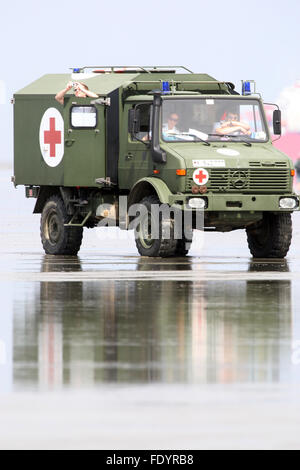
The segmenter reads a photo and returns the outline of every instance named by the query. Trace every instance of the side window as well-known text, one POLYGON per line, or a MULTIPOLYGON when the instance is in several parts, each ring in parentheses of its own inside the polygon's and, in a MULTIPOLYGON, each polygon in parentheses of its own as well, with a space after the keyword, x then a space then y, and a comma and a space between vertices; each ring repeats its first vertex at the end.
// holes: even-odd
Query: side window
POLYGON ((94 129, 97 125, 97 109, 93 106, 72 106, 71 111, 71 128, 79 128, 83 129, 86 128, 94 129))
POLYGON ((148 104, 140 104, 135 107, 136 112, 137 110, 138 112, 139 119, 138 121, 136 131, 134 135, 139 140, 147 141, 151 139, 151 134, 152 112, 152 105, 148 104))

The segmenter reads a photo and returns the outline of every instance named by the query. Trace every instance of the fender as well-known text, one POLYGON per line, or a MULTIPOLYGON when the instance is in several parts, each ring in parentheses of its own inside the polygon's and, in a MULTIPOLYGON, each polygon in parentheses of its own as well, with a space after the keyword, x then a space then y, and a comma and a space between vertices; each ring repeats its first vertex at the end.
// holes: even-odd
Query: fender
POLYGON ((33 212, 35 214, 42 213, 45 203, 47 202, 48 198, 54 195, 60 195, 62 198, 66 207, 67 211, 69 215, 73 215, 73 211, 70 212, 68 209, 69 200, 71 199, 72 193, 71 188, 67 188, 54 186, 40 186, 37 200, 33 212))
POLYGON ((156 193, 159 199, 162 204, 169 204, 169 197, 173 195, 164 181, 158 178, 154 177, 147 177, 138 181, 133 187, 129 195, 128 204, 128 208, 133 204, 138 203, 146 196, 151 194, 156 193))

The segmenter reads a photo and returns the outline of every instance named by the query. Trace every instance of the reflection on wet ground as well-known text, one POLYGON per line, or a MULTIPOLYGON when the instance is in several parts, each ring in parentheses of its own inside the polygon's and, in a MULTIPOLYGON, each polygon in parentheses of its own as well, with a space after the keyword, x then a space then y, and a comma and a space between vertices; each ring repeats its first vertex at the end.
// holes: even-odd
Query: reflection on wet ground
MULTIPOLYGON (((152 382, 175 383, 209 383, 280 382, 292 377, 291 351, 292 347, 292 306, 290 281, 196 281, 192 282, 172 281, 104 281, 84 282, 44 282, 16 284, 13 305, 14 318, 13 341, 14 372, 13 381, 16 388, 31 387, 54 388, 66 385, 88 387, 103 383, 147 383, 152 382)), ((82 268, 79 258, 59 259, 43 256, 42 272, 81 272, 82 268)), ((269 267, 266 263, 249 262, 249 271, 265 271, 269 267)), ((152 261, 138 260, 137 269, 151 269, 152 261)), ((287 262, 276 265, 288 271, 287 262)), ((192 263, 186 262, 185 267, 191 267, 192 263)), ((165 263, 160 262, 161 269, 165 263)))
POLYGON ((136 256, 89 254, 83 253, 78 257, 48 257, 46 267, 42 255, 26 254, 12 264, 11 259, 14 255, 0 257, 5 261, 0 268, 0 281, 53 282, 69 282, 107 280, 148 280, 207 281, 213 281, 218 280, 222 281, 253 280, 300 280, 300 272, 294 272, 294 264, 284 260, 249 260, 249 258, 231 258, 218 256, 212 257, 193 257, 168 259, 142 258, 136 256))

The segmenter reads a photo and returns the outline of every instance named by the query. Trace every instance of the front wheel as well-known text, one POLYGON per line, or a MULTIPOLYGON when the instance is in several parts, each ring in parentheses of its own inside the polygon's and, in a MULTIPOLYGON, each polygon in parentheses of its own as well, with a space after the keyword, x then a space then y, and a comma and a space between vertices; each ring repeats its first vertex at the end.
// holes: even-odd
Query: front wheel
POLYGON ((189 227, 189 229, 188 233, 185 233, 186 228, 183 226, 182 238, 177 240, 177 244, 175 254, 175 256, 180 257, 184 257, 188 254, 192 244, 193 238, 193 231, 192 227, 189 227))
POLYGON ((290 247, 292 236, 292 225, 291 214, 287 213, 274 214, 272 213, 264 213, 263 219, 253 226, 246 228, 249 249, 254 258, 284 258, 287 254, 290 247))
POLYGON ((161 207, 159 199, 156 196, 152 195, 144 198, 140 203, 146 209, 138 223, 135 229, 135 239, 137 248, 141 256, 156 257, 169 257, 174 256, 177 245, 177 240, 175 239, 174 228, 174 220, 171 216, 167 217, 163 217, 161 213, 158 218, 153 215, 152 206, 161 207))
POLYGON ((41 231, 41 239, 44 250, 46 254, 57 255, 77 255, 81 245, 83 235, 83 231, 82 227, 66 227, 65 225, 68 221, 68 217, 63 200, 58 196, 54 195, 48 199, 42 211, 40 231, 41 231))

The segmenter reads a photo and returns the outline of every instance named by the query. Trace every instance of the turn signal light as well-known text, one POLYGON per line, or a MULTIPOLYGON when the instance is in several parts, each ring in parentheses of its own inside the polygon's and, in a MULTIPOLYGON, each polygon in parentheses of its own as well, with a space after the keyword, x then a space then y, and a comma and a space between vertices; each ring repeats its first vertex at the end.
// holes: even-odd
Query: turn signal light
POLYGON ((177 176, 186 176, 186 170, 184 169, 177 169, 176 172, 177 176))
POLYGON ((291 170, 291 176, 294 177, 295 175, 295 170, 291 170))

